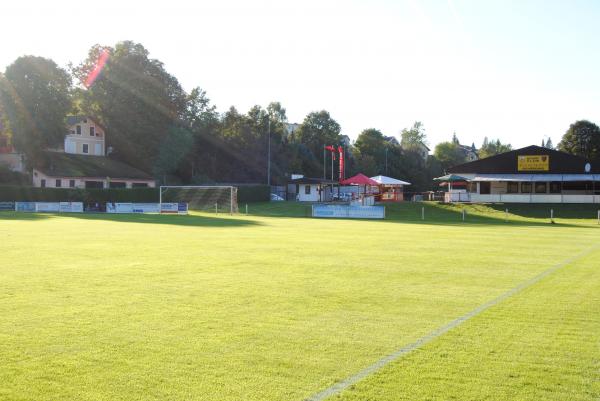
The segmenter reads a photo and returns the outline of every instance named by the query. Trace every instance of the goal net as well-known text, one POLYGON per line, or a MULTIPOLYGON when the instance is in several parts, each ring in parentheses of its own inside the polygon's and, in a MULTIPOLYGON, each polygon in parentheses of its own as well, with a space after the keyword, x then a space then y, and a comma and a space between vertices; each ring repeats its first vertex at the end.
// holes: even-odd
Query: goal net
POLYGON ((215 213, 238 213, 237 188, 230 186, 160 186, 159 202, 162 206, 163 203, 177 203, 182 202, 187 203, 190 210, 194 210, 215 213))

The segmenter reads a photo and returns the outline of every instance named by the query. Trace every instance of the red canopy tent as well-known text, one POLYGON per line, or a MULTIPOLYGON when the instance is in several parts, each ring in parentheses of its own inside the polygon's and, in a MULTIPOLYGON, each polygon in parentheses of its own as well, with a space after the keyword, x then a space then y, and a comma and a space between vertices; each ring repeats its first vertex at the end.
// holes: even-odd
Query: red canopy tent
POLYGON ((351 185, 364 186, 364 191, 362 197, 359 190, 358 195, 364 206, 366 197, 371 198, 373 196, 367 196, 367 186, 371 187, 374 186, 379 186, 378 182, 368 177, 363 174, 359 173, 359 174, 344 180, 339 183, 342 185, 351 185))
POLYGON ((379 186, 378 182, 368 177, 361 173, 359 173, 359 174, 341 181, 340 184, 345 185, 358 185, 379 186))

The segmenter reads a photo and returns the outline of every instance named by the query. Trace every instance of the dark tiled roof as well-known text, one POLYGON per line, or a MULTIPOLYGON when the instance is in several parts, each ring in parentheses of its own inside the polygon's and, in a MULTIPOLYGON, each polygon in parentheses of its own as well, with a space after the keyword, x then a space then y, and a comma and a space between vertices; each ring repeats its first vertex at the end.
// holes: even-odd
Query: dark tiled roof
POLYGON ((294 179, 289 181, 289 183, 296 184, 336 184, 339 182, 338 181, 326 179, 319 178, 315 178, 303 177, 304 178, 300 178, 294 179))
POLYGON ((148 174, 140 170, 125 163, 102 156, 94 156, 71 154, 59 152, 46 152, 47 158, 46 165, 36 168, 49 176, 74 177, 128 178, 135 179, 152 180, 153 178, 148 174))
MULTIPOLYGON (((543 173, 556 174, 582 174, 586 173, 585 166, 588 162, 586 159, 566 153, 537 146, 527 147, 507 152, 486 158, 455 166, 448 169, 448 173, 465 174, 514 174, 525 173, 522 171, 518 171, 518 164, 517 160, 519 155, 545 155, 549 156, 549 170, 543 173)), ((591 163, 591 172, 600 172, 600 164, 596 163, 591 163)))
POLYGON ((105 128, 94 118, 86 115, 70 115, 66 117, 66 122, 67 126, 71 126, 82 122, 87 119, 92 121, 103 129, 105 128))

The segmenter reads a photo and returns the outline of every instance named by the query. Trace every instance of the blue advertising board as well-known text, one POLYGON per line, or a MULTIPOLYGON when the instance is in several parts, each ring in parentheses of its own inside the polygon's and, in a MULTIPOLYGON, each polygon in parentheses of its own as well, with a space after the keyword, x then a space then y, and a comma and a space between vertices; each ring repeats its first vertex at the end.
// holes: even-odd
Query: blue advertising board
POLYGON ((361 206, 337 205, 315 204, 312 208, 312 217, 331 218, 346 218, 369 219, 385 219, 385 206, 361 206))
POLYGON ((15 202, 0 202, 0 211, 15 211, 15 202))
POLYGON ((16 202, 16 211, 25 212, 35 212, 36 210, 36 203, 34 202, 16 202))

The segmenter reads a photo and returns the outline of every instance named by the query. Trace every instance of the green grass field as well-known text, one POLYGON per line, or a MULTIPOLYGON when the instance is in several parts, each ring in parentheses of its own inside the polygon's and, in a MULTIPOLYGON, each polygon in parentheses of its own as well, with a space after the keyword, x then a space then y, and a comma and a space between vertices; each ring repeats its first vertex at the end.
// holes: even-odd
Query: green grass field
POLYGON ((405 400, 598 401, 600 397, 600 227, 597 223, 597 206, 511 206, 507 216, 504 206, 467 206, 466 223, 461 220, 462 206, 426 204, 426 221, 421 221, 421 203, 389 206, 386 221, 324 220, 306 218, 307 207, 296 204, 250 204, 250 215, 193 214, 189 216, 0 214, 0 400, 128 400, 306 400, 551 268, 556 270, 330 397, 343 400, 405 400), (549 208, 555 208, 555 225, 549 222, 549 208))

